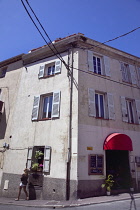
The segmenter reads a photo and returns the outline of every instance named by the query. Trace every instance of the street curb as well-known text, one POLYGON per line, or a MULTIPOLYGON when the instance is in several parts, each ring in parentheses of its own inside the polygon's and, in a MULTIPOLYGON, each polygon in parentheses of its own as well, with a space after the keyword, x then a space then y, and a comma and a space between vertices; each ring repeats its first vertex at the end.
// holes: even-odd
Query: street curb
MULTIPOLYGON (((10 201, 8 202, 0 201, 0 204, 5 205, 12 205, 19 206, 32 207, 45 208, 47 207, 55 209, 58 208, 58 209, 61 208, 76 207, 82 206, 93 205, 95 204, 96 205, 104 203, 111 203, 119 201, 130 200, 131 200, 131 197, 127 197, 125 198, 114 199, 106 200, 102 201, 102 200, 91 202, 79 203, 71 204, 73 203, 69 204, 39 204, 41 205, 34 204, 22 203, 18 203, 21 201, 15 201, 17 202, 13 201, 14 202, 10 201)), ((134 196, 134 199, 136 199, 140 198, 140 196, 134 196)), ((29 201, 30 203, 30 200, 29 201)))

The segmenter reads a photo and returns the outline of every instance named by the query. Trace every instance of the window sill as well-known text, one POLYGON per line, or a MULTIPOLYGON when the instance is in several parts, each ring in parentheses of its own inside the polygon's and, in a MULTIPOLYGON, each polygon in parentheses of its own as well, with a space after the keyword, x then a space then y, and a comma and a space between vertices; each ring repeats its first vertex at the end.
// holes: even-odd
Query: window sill
POLYGON ((108 118, 96 117, 94 118, 104 120, 110 120, 108 118))
POLYGON ((52 118, 45 118, 41 119, 38 119, 38 121, 41 121, 52 120, 52 118))

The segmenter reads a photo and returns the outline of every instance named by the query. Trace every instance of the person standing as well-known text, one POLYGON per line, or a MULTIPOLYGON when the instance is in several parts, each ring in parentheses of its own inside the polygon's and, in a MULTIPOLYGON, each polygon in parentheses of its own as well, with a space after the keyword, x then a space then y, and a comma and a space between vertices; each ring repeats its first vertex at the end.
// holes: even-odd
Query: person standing
POLYGON ((26 196, 26 200, 29 200, 28 192, 27 192, 26 188, 28 181, 28 173, 30 171, 26 168, 25 167, 24 172, 21 177, 21 183, 20 181, 19 191, 17 199, 14 200, 18 201, 19 200, 22 188, 24 191, 26 196))

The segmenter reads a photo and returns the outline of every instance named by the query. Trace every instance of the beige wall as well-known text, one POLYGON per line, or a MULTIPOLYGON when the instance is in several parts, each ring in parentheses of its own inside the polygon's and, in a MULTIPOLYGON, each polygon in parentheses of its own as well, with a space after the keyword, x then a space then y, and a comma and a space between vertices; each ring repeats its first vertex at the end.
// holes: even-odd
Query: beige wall
MULTIPOLYGON (((106 54, 105 55, 109 57, 110 61, 111 77, 96 75, 98 74, 87 74, 79 71, 79 97, 78 99, 79 103, 78 122, 79 126, 78 131, 79 131, 78 140, 79 144, 78 145, 78 176, 79 180, 89 180, 100 179, 104 178, 100 175, 88 175, 88 154, 102 154, 105 156, 105 152, 103 149, 103 143, 106 138, 110 133, 117 132, 125 134, 129 136, 132 140, 134 150, 129 155, 136 155, 140 156, 139 147, 140 124, 138 125, 122 122, 122 113, 121 109, 120 96, 124 96, 133 99, 140 99, 140 91, 137 87, 137 85, 128 85, 122 82, 122 74, 120 65, 120 61, 128 62, 128 63, 132 64, 132 62, 127 55, 125 59, 119 54, 117 58, 113 53, 105 51, 106 54), (111 93, 114 95, 115 113, 115 120, 98 119, 94 117, 89 117, 88 114, 89 103, 88 102, 88 88, 93 88, 94 90, 106 93, 111 93), (87 147, 93 147, 93 150, 87 150, 87 147)), ((79 55, 79 69, 89 72, 88 69, 87 54, 87 50, 80 50, 79 55)), ((104 176, 106 171, 104 166, 104 176)), ((105 54, 100 54, 103 56, 105 54)), ((103 161, 105 162, 105 157, 103 161)))
MULTIPOLYGON (((57 57, 53 56, 27 66, 22 68, 22 73, 20 78, 20 82, 17 91, 17 99, 15 103, 14 113, 12 116, 12 120, 10 134, 12 137, 10 141, 10 150, 7 151, 4 162, 4 173, 10 173, 21 174, 26 165, 28 146, 51 146, 52 150, 50 175, 46 177, 66 179, 66 165, 68 148, 69 128, 69 111, 70 87, 69 80, 67 76, 67 71, 64 65, 62 64, 61 74, 56 75, 52 77, 43 79, 38 79, 39 69, 40 65, 55 61, 57 57), (42 121, 34 122, 31 119, 33 104, 34 96, 49 93, 57 90, 61 91, 60 115, 60 119, 42 121), (15 159, 17 162, 16 164, 15 159)), ((78 122, 77 117, 78 109, 78 105, 77 101, 78 97, 78 91, 74 85, 73 94, 73 114, 72 121, 73 119, 72 136, 72 152, 71 179, 74 180, 77 178, 77 130, 78 122)), ((68 54, 64 53, 62 56, 67 64, 68 58, 68 54)), ((76 66, 77 66, 78 53, 76 51, 74 54, 76 66)), ((77 83, 77 77, 78 73, 75 70, 74 75, 75 80, 77 83)))

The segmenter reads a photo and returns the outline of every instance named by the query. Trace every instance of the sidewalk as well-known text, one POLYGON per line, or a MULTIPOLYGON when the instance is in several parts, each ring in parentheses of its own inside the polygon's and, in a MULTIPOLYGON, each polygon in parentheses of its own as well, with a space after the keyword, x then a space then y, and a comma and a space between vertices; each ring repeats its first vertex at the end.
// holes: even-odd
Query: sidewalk
MULTIPOLYGON (((95 204, 111 202, 125 200, 131 200, 131 198, 129 194, 127 193, 123 193, 123 194, 107 196, 94 197, 82 199, 66 201, 42 200, 29 200, 29 201, 21 199, 22 200, 16 201, 15 202, 14 198, 10 198, 0 197, 0 204, 13 205, 23 206, 34 207, 47 207, 60 208, 82 206, 93 204, 95 204)), ((140 198, 140 193, 138 193, 133 195, 135 199, 140 198)))

